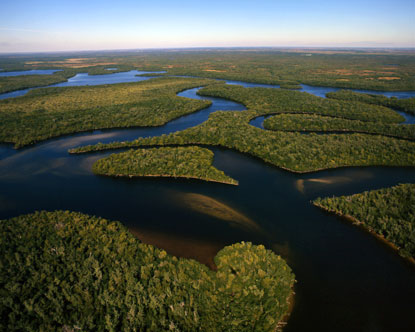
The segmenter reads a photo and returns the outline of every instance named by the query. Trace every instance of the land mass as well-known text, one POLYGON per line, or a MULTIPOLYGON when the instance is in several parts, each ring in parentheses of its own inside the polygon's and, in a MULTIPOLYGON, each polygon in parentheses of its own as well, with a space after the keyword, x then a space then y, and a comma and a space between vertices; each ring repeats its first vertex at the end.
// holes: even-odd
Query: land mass
POLYGON ((415 264, 415 233, 413 230, 415 226, 415 184, 402 184, 389 188, 369 191, 349 196, 334 197, 328 198, 318 198, 312 202, 313 204, 327 211, 332 212, 345 217, 362 226, 371 232, 393 244, 402 256, 409 258, 415 264))
POLYGON ((110 155, 95 162, 92 169, 95 174, 119 177, 167 177, 194 179, 235 185, 239 182, 227 176, 223 172, 212 166, 214 153, 207 149, 198 147, 167 147, 161 148, 130 150, 125 152, 110 155))
POLYGON ((389 137, 390 133, 413 137, 413 126, 401 129, 395 129, 394 124, 403 120, 399 114, 388 108, 357 102, 347 102, 326 99, 295 91, 263 88, 244 88, 239 86, 220 84, 213 84, 198 91, 199 95, 225 98, 242 103, 249 108, 245 111, 220 111, 210 114, 208 121, 194 127, 167 135, 138 139, 128 142, 117 142, 87 146, 71 149, 70 153, 79 153, 131 147, 199 144, 225 147, 252 155, 281 168, 296 172, 308 172, 337 167, 381 165, 392 166, 415 166, 415 142, 389 137), (371 122, 369 126, 386 135, 371 135, 358 133, 321 135, 310 133, 306 135, 298 132, 274 131, 264 130, 250 125, 250 121, 256 117, 279 113, 291 113, 338 117, 351 120, 371 122))
POLYGON ((42 212, 0 221, 2 263, 0 267, 1 313, 0 329, 10 331, 35 330, 71 330, 94 331, 112 330, 123 331, 235 331, 275 331, 288 311, 289 299, 293 292, 294 275, 284 261, 270 250, 244 242, 225 247, 215 257, 216 271, 209 270, 206 266, 189 259, 179 259, 150 245, 143 244, 119 223, 79 213, 65 211, 42 212), (242 310, 248 306, 251 310, 242 310))

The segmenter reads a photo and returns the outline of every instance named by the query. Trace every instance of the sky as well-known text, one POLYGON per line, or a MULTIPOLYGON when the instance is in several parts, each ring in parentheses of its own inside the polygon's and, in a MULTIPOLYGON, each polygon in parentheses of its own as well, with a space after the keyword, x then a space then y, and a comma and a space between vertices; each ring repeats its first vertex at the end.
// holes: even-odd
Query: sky
POLYGON ((31 0, 0 0, 0 53, 17 52, 34 52, 158 48, 199 47, 415 47, 415 0, 347 0, 343 1, 285 0, 210 0, 175 1, 105 0, 70 0, 37 1, 31 0))

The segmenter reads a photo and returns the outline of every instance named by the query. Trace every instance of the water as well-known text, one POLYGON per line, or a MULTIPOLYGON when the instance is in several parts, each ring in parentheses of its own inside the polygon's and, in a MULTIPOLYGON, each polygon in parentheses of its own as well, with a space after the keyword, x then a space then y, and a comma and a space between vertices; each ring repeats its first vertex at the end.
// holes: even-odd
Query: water
POLYGON ((415 115, 401 111, 395 110, 398 113, 405 118, 405 121, 400 124, 415 124, 415 115))
MULTIPOLYGON (((138 75, 150 73, 164 73, 162 72, 150 72, 146 71, 130 70, 132 71, 124 72, 114 73, 102 75, 90 75, 87 73, 79 73, 74 76, 70 78, 65 82, 50 85, 47 87, 58 87, 81 86, 89 85, 92 86, 96 85, 113 84, 120 83, 135 82, 147 80, 152 77, 148 77, 136 76, 138 75)), ((0 94, 0 100, 15 97, 23 96, 29 91, 38 88, 28 88, 30 89, 25 89, 14 91, 7 93, 0 94)))
POLYGON ((114 71, 112 70, 116 70, 119 68, 112 67, 114 68, 105 68, 105 70, 114 71))
POLYGON ((300 175, 287 172, 265 164, 257 159, 229 150, 214 148, 214 165, 239 181, 239 187, 206 182, 168 179, 117 179, 95 176, 91 172, 91 166, 95 160, 107 156, 110 152, 79 155, 69 155, 66 150, 80 145, 123 140, 130 140, 140 136, 152 136, 184 129, 205 121, 210 113, 217 110, 244 110, 243 105, 217 98, 198 97, 196 88, 179 93, 183 97, 212 100, 213 104, 208 108, 172 121, 164 126, 152 128, 137 128, 97 131, 61 137, 16 151, 9 145, 0 145, 0 219, 44 209, 51 210, 61 209, 78 211, 121 221, 135 234, 146 242, 155 244, 177 255, 196 258, 209 265, 215 252, 226 245, 244 240, 264 244, 283 256, 294 270, 297 280, 294 310, 284 331, 415 331, 413 315, 415 308, 415 269, 384 244, 360 229, 312 206, 309 201, 319 196, 343 195, 390 186, 404 182, 415 182, 415 168, 385 167, 344 168, 300 175), (207 215, 190 207, 188 193, 196 193, 219 201, 238 211, 258 224, 262 231, 255 232, 243 226, 235 226, 225 220, 207 215), (314 179, 324 179, 323 184, 314 179))
POLYGON ((54 73, 62 70, 51 69, 45 70, 40 70, 36 69, 38 70, 17 71, 3 72, 5 71, 0 72, 0 77, 18 76, 27 75, 50 75, 54 73))

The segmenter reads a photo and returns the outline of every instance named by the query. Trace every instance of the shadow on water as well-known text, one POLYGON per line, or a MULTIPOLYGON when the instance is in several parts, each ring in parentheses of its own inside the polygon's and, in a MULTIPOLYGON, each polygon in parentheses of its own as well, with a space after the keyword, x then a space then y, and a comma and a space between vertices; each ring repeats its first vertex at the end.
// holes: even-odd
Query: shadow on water
MULTIPOLYGON (((214 269, 213 257, 223 246, 241 241, 250 241, 264 244, 282 256, 294 270, 297 280, 294 310, 284 331, 415 331, 413 316, 415 308, 415 269, 384 244, 351 224, 315 208, 309 201, 319 196, 343 195, 395 185, 404 182, 415 182, 415 169, 399 167, 361 167, 343 168, 306 174, 293 174, 263 163, 252 157, 224 149, 214 148, 214 165, 239 181, 239 186, 170 179, 117 179, 92 175, 91 168, 94 161, 112 152, 107 152, 90 155, 68 155, 67 149, 83 144, 133 139, 142 136, 152 136, 184 129, 205 121, 212 110, 244 110, 242 105, 217 98, 205 98, 213 101, 211 107, 175 120, 161 127, 106 130, 61 137, 16 151, 5 145, 0 147, 3 158, 0 162, 0 219, 40 210, 72 210, 122 221, 129 229, 146 243, 155 244, 173 254, 197 259, 214 269)), ((181 97, 198 98, 195 88, 179 93, 181 97)))

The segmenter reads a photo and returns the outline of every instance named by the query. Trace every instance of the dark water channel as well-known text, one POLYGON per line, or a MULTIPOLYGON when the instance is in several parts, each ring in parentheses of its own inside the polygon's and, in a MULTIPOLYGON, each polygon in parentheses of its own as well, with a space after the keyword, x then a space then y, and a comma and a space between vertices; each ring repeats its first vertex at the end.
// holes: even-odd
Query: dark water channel
MULTIPOLYGON (((209 265, 215 252, 226 245, 244 240, 264 244, 282 256, 294 270, 297 280, 294 310, 284 331, 415 331, 415 269, 388 247, 357 227, 334 216, 326 214, 310 204, 310 200, 320 196, 351 194, 407 182, 415 182, 415 168, 393 167, 352 167, 300 175, 280 170, 251 157, 229 150, 212 148, 215 154, 214 165, 239 181, 239 186, 169 179, 117 179, 95 176, 91 172, 92 162, 112 152, 81 155, 68 155, 67 150, 75 146, 120 140, 131 140, 140 136, 152 136, 184 129, 204 122, 210 113, 217 110, 244 110, 242 105, 221 99, 202 97, 213 101, 209 108, 180 118, 160 127, 97 131, 61 137, 18 150, 13 150, 11 146, 0 145, 0 219, 6 218, 43 209, 48 210, 60 209, 77 211, 122 221, 130 230, 144 241, 164 248, 173 254, 195 258, 209 265), (222 219, 193 208, 191 193, 219 201, 255 222, 261 230, 253 231, 242 224, 222 219)), ((183 97, 198 98, 195 88, 178 94, 183 97)))

